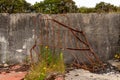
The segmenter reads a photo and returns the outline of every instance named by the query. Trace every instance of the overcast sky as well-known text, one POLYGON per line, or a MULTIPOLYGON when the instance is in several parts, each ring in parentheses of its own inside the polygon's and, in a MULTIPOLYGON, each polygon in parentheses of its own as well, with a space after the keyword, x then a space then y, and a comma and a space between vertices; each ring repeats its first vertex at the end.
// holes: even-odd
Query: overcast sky
MULTIPOLYGON (((113 4, 117 6, 120 6, 120 0, 72 0, 75 1, 76 5, 79 7, 83 6, 86 7, 95 7, 96 3, 98 3, 102 1, 105 2, 113 4)), ((42 0, 25 0, 28 2, 32 4, 36 3, 34 2, 44 1, 42 0)))

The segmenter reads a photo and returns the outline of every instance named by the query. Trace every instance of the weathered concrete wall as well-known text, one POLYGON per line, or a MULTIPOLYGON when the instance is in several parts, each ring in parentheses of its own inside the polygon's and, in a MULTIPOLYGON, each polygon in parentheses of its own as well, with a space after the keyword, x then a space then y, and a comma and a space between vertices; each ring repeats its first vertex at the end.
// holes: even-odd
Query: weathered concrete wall
MULTIPOLYGON (((37 17, 36 15, 38 14, 0 14, 0 62, 4 63, 5 62, 10 62, 14 63, 19 62, 23 62, 25 57, 29 54, 30 47, 31 48, 34 44, 34 38, 35 34, 34 33, 34 28, 35 30, 37 26, 35 26, 34 18, 35 18, 37 22, 37 17)), ((39 30, 39 27, 36 29, 39 30)))
MULTIPOLYGON (((120 14, 67 14, 67 19, 66 17, 62 17, 59 15, 58 15, 61 21, 65 23, 63 24, 71 24, 69 25, 75 29, 77 28, 78 29, 84 31, 90 44, 95 52, 98 54, 101 59, 101 60, 105 61, 113 57, 114 54, 119 50, 120 50, 120 45, 119 41, 120 43, 119 37, 120 39, 120 14)), ((70 53, 66 54, 67 60, 70 56, 67 55, 70 53)), ((77 53, 76 54, 79 56, 77 53)), ((83 58, 84 60, 84 57, 83 58)))
MULTIPOLYGON (((34 42, 35 37, 39 36, 39 31, 43 26, 40 25, 40 19, 41 15, 39 14, 0 14, 0 61, 1 63, 8 62, 20 62, 20 63, 24 62, 25 57, 29 55, 29 51, 32 46, 35 42, 35 40, 34 42), (35 30, 36 32, 36 33, 34 32, 35 30)), ((118 44, 120 39, 119 40, 120 32, 120 14, 65 14, 68 16, 69 20, 65 17, 61 17, 61 15, 57 15, 60 16, 59 19, 59 20, 63 21, 67 26, 68 22, 73 28, 77 28, 84 31, 91 45, 94 50, 100 57, 102 59, 106 60, 112 57, 116 51, 116 46, 120 46, 120 44, 118 44)), ((66 59, 70 59, 68 55, 70 54, 66 54, 65 57, 66 59)))

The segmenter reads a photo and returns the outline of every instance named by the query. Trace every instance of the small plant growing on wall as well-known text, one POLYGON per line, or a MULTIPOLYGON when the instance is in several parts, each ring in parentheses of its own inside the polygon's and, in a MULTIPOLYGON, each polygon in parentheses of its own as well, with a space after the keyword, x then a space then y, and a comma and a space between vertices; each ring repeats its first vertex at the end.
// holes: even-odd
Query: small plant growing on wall
POLYGON ((58 73, 63 74, 65 71, 65 67, 63 59, 63 53, 62 52, 58 52, 54 53, 53 52, 48 46, 40 46, 40 51, 39 62, 35 64, 34 63, 31 67, 31 69, 28 74, 28 76, 27 74, 24 80, 44 80, 49 74, 54 73, 58 73))
POLYGON ((120 61, 120 51, 117 51, 114 57, 116 59, 120 61))
POLYGON ((114 58, 120 61, 120 48, 119 44, 118 44, 116 52, 114 56, 114 58))

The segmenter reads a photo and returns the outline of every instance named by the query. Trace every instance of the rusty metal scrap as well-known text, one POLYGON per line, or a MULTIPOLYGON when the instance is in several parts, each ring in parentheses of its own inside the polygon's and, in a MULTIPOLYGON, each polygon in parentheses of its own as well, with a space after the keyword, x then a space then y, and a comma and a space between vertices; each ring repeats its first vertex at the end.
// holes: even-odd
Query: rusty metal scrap
MULTIPOLYGON (((39 21, 41 21, 40 24, 40 34, 39 38, 40 40, 39 45, 44 45, 44 46, 46 45, 53 49, 53 51, 54 53, 56 49, 67 50, 78 51, 80 52, 76 54, 82 54, 84 56, 84 60, 85 59, 90 63, 86 64, 86 62, 81 58, 80 58, 73 53, 69 53, 73 56, 74 60, 73 65, 77 67, 77 68, 81 68, 86 69, 91 71, 95 71, 97 68, 98 70, 102 68, 103 70, 104 68, 102 61, 101 61, 98 56, 91 47, 88 41, 87 37, 86 37, 84 32, 80 30, 72 28, 70 25, 70 23, 67 24, 67 22, 65 25, 65 22, 62 22, 58 20, 57 19, 58 16, 51 17, 44 15, 41 17, 40 15, 39 21)), ((30 53, 31 61, 33 62, 32 52, 33 50, 35 51, 37 55, 39 55, 35 50, 36 45, 37 47, 37 42, 35 42, 35 45, 31 48, 30 53)), ((68 21, 69 22, 70 19, 65 15, 61 15, 62 18, 66 18, 68 21)), ((36 20, 34 18, 34 20, 36 24, 36 20)))

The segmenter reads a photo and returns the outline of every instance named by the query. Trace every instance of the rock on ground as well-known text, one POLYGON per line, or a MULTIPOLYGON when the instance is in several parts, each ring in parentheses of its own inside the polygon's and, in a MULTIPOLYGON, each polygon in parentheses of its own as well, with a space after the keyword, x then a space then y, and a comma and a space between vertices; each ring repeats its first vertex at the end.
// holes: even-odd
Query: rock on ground
POLYGON ((119 73, 111 72, 102 74, 98 74, 92 73, 86 70, 80 69, 76 69, 71 71, 65 75, 65 80, 120 80, 120 74, 119 73))

